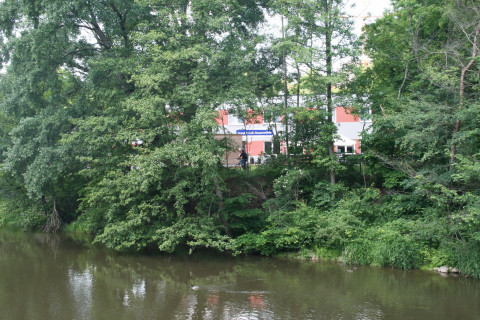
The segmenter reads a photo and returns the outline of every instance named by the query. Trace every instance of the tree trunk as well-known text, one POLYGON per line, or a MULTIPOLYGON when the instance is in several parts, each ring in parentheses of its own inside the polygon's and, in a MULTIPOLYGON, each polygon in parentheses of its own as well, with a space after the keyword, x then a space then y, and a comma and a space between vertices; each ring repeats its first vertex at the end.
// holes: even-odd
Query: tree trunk
MULTIPOLYGON (((296 106, 298 110, 300 107, 300 87, 301 73, 300 68, 298 63, 296 63, 297 77, 297 89, 296 96, 297 94, 296 101, 296 106)), ((297 124, 298 123, 294 122, 295 125, 294 130, 295 134, 294 145, 295 152, 294 153, 294 161, 296 162, 298 157, 299 151, 301 155, 302 153, 303 149, 298 150, 298 143, 299 145, 298 138, 298 133, 297 128, 298 130, 297 124)))
MULTIPOLYGON (((330 22, 330 13, 328 0, 323 0, 324 7, 324 11, 326 16, 325 21, 325 42, 326 64, 327 86, 326 85, 327 93, 327 122, 333 125, 333 116, 332 85, 331 81, 332 71, 333 66, 332 63, 332 34, 330 22)), ((328 154, 331 159, 335 158, 334 147, 334 140, 332 135, 328 144, 328 154)), ((336 184, 336 178, 334 170, 330 169, 329 175, 331 184, 336 184)))
POLYGON ((56 206, 56 197, 57 196, 53 195, 53 207, 51 212, 43 229, 47 233, 56 233, 60 228, 62 224, 59 213, 58 212, 56 206))
MULTIPOLYGON (((289 129, 288 125, 289 119, 287 110, 288 106, 288 86, 287 71, 286 54, 284 51, 282 59, 283 61, 284 93, 284 107, 285 113, 284 111, 285 132, 286 154, 288 159, 289 151, 289 129)), ((283 19, 283 15, 281 20, 282 26, 282 38, 284 41, 285 37, 284 24, 283 19)))

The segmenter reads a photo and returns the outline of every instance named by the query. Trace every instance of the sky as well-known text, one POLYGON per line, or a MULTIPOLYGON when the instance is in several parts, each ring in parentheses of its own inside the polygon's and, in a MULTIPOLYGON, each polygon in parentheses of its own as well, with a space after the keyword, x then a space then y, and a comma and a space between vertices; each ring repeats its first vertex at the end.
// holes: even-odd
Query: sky
POLYGON ((361 16, 367 15, 370 13, 374 16, 378 16, 382 14, 386 8, 390 7, 390 0, 350 0, 350 2, 355 4, 355 8, 352 11, 352 15, 356 15, 361 16))
MULTIPOLYGON (((383 16, 384 11, 391 8, 391 0, 345 0, 346 7, 348 15, 354 17, 355 26, 354 27, 355 33, 360 37, 362 26, 366 23, 370 23, 374 22, 376 18, 383 16), (368 16, 372 16, 367 19, 364 18, 368 16)), ((268 21, 264 28, 265 33, 270 34, 277 34, 281 28, 281 21, 279 16, 271 16, 266 20, 268 21)))
POLYGON ((362 25, 363 25, 364 21, 365 20, 360 17, 371 16, 373 17, 365 21, 369 23, 374 21, 377 17, 382 16, 385 10, 391 8, 391 0, 351 0, 347 3, 356 5, 348 10, 349 15, 357 17, 355 20, 355 30, 357 34, 360 34, 362 25))
MULTIPOLYGON (((347 15, 352 17, 354 21, 354 31, 357 36, 361 36, 363 25, 374 22, 377 18, 381 17, 386 10, 391 9, 391 0, 346 0, 344 2, 347 15)), ((267 17, 267 22, 263 27, 263 32, 262 33, 279 37, 281 28, 281 20, 280 16, 276 15, 267 17)), ((344 60, 334 61, 334 68, 337 69, 347 61, 344 60)), ((363 61, 367 62, 370 60, 366 55, 362 54, 360 58, 363 61)))

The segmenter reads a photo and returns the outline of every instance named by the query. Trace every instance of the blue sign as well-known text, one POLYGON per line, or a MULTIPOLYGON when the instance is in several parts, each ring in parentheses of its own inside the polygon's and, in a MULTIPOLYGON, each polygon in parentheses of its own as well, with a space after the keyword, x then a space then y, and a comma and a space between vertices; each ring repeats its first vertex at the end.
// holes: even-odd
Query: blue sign
POLYGON ((246 130, 242 129, 240 130, 236 130, 237 135, 238 134, 247 135, 265 135, 269 136, 273 135, 273 132, 270 130, 246 130))

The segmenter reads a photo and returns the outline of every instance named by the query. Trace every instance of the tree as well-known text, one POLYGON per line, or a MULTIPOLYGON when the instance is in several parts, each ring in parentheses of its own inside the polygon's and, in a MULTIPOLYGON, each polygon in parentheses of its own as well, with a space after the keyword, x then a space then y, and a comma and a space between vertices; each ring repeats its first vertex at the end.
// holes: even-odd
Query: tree
POLYGON ((248 1, 243 3, 216 1, 139 1, 150 10, 155 19, 144 20, 132 41, 134 49, 135 62, 128 66, 129 82, 136 89, 116 105, 109 105, 101 115, 93 115, 77 122, 78 128, 67 141, 83 147, 77 148, 90 168, 82 172, 87 176, 96 178, 88 184, 81 206, 80 227, 97 233, 96 240, 119 250, 142 249, 156 247, 164 251, 174 251, 179 245, 215 247, 220 250, 231 249, 229 223, 222 207, 225 189, 221 159, 226 147, 212 137, 218 130, 215 119, 218 106, 225 104, 243 107, 255 100, 264 85, 263 77, 265 60, 256 50, 259 39, 255 37, 256 27, 264 17, 258 2, 248 1), (139 140, 144 143, 132 147, 131 143, 139 140), (100 127, 101 138, 97 136, 100 127))
POLYGON ((6 115, 16 120, 10 132, 13 140, 3 155, 4 169, 24 184, 30 198, 51 204, 51 212, 47 230, 56 231, 61 224, 59 212, 74 212, 76 208, 68 203, 74 203, 79 186, 71 184, 82 165, 77 160, 72 145, 63 144, 61 137, 70 134, 77 129, 71 119, 81 118, 98 110, 118 97, 117 91, 125 94, 132 90, 128 81, 128 76, 119 68, 111 70, 116 61, 125 61, 132 47, 127 38, 139 21, 149 16, 149 12, 130 1, 78 1, 68 2, 51 0, 23 2, 8 0, 0 4, 2 47, 2 63, 7 64, 7 74, 1 79, 3 96, 2 107, 6 115), (108 83, 108 93, 101 91, 102 84, 108 83))
POLYGON ((436 248, 443 246, 454 252, 459 265, 463 265, 473 273, 478 272, 465 265, 476 259, 473 253, 478 244, 478 224, 474 223, 477 216, 478 196, 472 189, 477 184, 478 128, 478 24, 479 20, 477 3, 454 1, 399 1, 393 2, 394 10, 366 28, 366 44, 367 54, 372 57, 372 65, 358 73, 352 87, 364 92, 362 98, 370 102, 374 111, 372 133, 364 135, 362 142, 363 149, 375 171, 377 185, 396 202, 406 193, 420 208, 410 213, 420 218, 418 227, 427 229, 436 225, 443 236, 429 244, 436 248))
MULTIPOLYGON (((461 141, 459 111, 475 100, 478 95, 475 89, 477 80, 478 67, 475 62, 478 51, 479 20, 477 4, 466 4, 456 1, 439 2, 435 1, 394 1, 394 11, 366 28, 366 50, 373 60, 373 65, 359 73, 352 88, 358 85, 359 91, 367 92, 378 120, 396 111, 404 112, 408 100, 423 101, 451 106, 448 114, 457 113, 454 126, 448 125, 452 133, 446 140, 440 139, 444 142, 442 149, 450 148, 450 160, 444 164, 452 169, 458 146, 461 141), (395 38, 390 38, 390 34, 396 34, 395 38)), ((391 138, 389 145, 394 146, 396 142, 391 138)), ((379 137, 379 141, 387 139, 379 137)), ((423 102, 419 102, 420 109, 423 102)))
MULTIPOLYGON (((358 43, 352 31, 353 22, 344 13, 345 5, 343 1, 335 0, 307 1, 288 0, 284 1, 276 1, 273 6, 273 11, 286 18, 285 36, 277 41, 276 46, 281 54, 289 57, 284 59, 286 63, 291 60, 292 69, 296 71, 295 77, 297 82, 297 105, 298 107, 301 92, 309 92, 304 97, 307 109, 323 108, 325 105, 325 113, 320 115, 318 111, 312 112, 317 114, 316 118, 319 124, 324 127, 325 135, 318 136, 321 140, 319 144, 328 153, 318 152, 317 162, 322 166, 328 169, 330 182, 335 185, 335 172, 338 166, 334 152, 335 127, 333 123, 333 115, 335 103, 332 90, 334 86, 338 87, 347 81, 347 77, 337 65, 344 63, 355 58, 358 52, 358 43)), ((287 95, 287 88, 284 93, 287 95)), ((285 121, 289 121, 288 116, 285 121)))

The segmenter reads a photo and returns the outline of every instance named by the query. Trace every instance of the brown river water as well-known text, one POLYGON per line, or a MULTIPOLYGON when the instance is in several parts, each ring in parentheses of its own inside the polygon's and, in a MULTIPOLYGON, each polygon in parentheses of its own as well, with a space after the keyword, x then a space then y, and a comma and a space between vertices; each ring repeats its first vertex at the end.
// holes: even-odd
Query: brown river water
POLYGON ((436 273, 424 271, 407 271, 384 268, 362 267, 357 269, 331 262, 292 261, 258 257, 240 257, 234 258, 199 252, 193 255, 165 256, 137 256, 116 254, 98 247, 87 246, 81 239, 47 236, 43 234, 29 234, 0 230, 0 319, 114 319, 346 319, 426 319, 445 320, 480 319, 480 281, 463 277, 443 277, 436 273))

